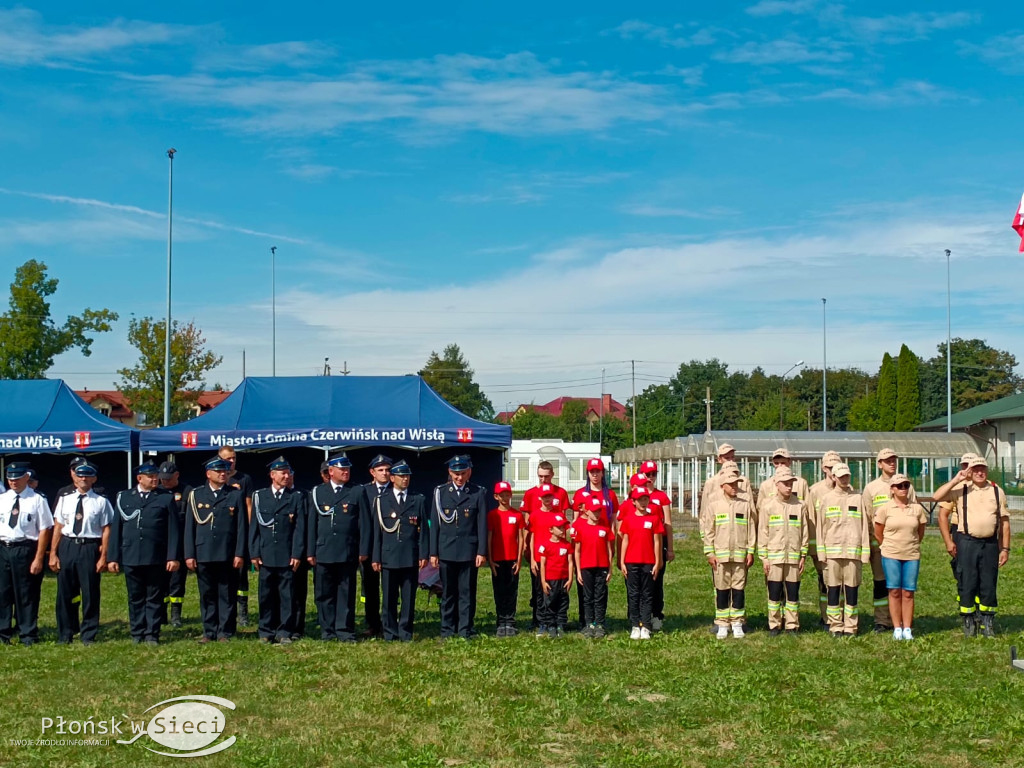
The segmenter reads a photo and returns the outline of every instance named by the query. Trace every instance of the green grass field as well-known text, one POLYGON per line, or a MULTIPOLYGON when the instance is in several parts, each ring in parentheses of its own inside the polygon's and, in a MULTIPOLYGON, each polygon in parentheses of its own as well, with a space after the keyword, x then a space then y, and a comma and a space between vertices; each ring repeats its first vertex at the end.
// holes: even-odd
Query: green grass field
MULTIPOLYGON (((128 746, 17 746, 11 740, 38 739, 42 717, 77 719, 142 718, 144 709, 164 699, 190 694, 216 695, 236 702, 237 710, 227 713, 225 736, 237 735, 237 744, 216 755, 195 759, 195 764, 233 766, 903 766, 1024 765, 1024 675, 1009 668, 1009 645, 1024 641, 1024 557, 1020 539, 1000 581, 1001 621, 997 640, 964 640, 953 617, 953 582, 939 538, 928 536, 921 576, 916 640, 905 644, 868 633, 845 642, 818 631, 813 581, 805 577, 801 636, 770 638, 764 628, 765 589, 758 571, 747 588, 750 634, 743 640, 716 641, 707 631, 714 611, 710 580, 693 537, 681 542, 667 578, 667 631, 648 642, 630 642, 625 634, 625 592, 620 578, 613 579, 610 609, 614 634, 606 640, 517 638, 495 640, 489 578, 480 573, 479 641, 437 644, 438 616, 434 601, 425 611, 421 593, 417 641, 409 645, 369 642, 348 646, 308 639, 289 647, 258 645, 252 629, 230 644, 200 646, 194 578, 189 580, 185 628, 166 631, 161 647, 132 646, 127 636, 123 579, 105 576, 100 642, 90 647, 54 645, 54 579, 46 579, 42 606, 43 644, 0 648, 0 683, 2 687, 0 764, 14 766, 132 766, 173 762, 144 750, 147 736, 128 746)), ((528 623, 527 584, 520 584, 520 627, 528 623)))

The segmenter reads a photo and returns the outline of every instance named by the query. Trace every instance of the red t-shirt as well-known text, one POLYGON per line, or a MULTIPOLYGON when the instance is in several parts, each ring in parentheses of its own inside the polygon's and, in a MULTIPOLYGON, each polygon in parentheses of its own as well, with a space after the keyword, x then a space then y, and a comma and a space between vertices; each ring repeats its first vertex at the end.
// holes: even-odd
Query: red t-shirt
POLYGON ((545 570, 546 581, 563 581, 569 578, 569 558, 573 551, 573 545, 567 541, 546 540, 539 545, 539 557, 546 557, 545 570))
MULTIPOLYGON (((615 519, 620 522, 628 515, 634 513, 636 509, 635 504, 632 499, 626 499, 619 507, 618 512, 615 519)), ((656 516, 664 523, 664 514, 663 510, 659 505, 654 503, 652 494, 651 501, 648 505, 648 512, 656 516)))
POLYGON ((664 509, 671 506, 671 499, 664 491, 652 488, 650 500, 650 506, 657 511, 663 522, 665 519, 664 509))
POLYGON ((609 564, 607 542, 613 538, 613 534, 609 526, 600 520, 596 524, 583 519, 575 521, 572 529, 574 541, 579 544, 580 557, 579 562, 580 568, 608 568, 609 564))
POLYGON ((524 516, 521 512, 514 510, 503 511, 496 508, 489 512, 487 522, 488 531, 492 533, 490 558, 495 562, 516 560, 518 552, 518 532, 526 527, 524 516))
POLYGON ((530 515, 528 530, 532 537, 532 545, 535 559, 539 561, 539 546, 550 539, 550 528, 555 527, 563 527, 568 525, 568 521, 563 511, 556 509, 545 511, 539 509, 530 515))
MULTIPOLYGON (((539 486, 530 487, 525 493, 519 510, 531 514, 541 509, 541 504, 539 492, 540 490, 539 486)), ((569 507, 569 498, 567 492, 561 487, 554 485, 554 496, 552 504, 553 509, 559 510, 564 513, 569 507)))
POLYGON ((664 526, 657 514, 637 515, 635 511, 622 519, 620 527, 620 534, 629 537, 623 560, 627 563, 652 564, 656 563, 654 544, 654 535, 659 534, 664 535, 664 526))
POLYGON ((609 522, 614 519, 619 507, 619 502, 614 490, 608 489, 608 495, 611 501, 611 509, 608 509, 608 501, 602 492, 595 492, 590 490, 588 485, 575 492, 572 502, 572 508, 578 511, 582 511, 582 506, 588 497, 592 496, 596 496, 601 499, 605 510, 606 521, 609 522))

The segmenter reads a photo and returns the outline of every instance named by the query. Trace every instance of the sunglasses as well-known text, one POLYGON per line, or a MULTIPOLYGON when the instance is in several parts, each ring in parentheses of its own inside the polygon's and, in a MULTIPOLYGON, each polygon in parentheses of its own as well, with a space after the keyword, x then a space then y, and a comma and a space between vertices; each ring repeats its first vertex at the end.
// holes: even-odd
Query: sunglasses
POLYGON ((898 489, 905 490, 909 489, 910 487, 910 483, 906 482, 902 483, 900 483, 893 486, 894 487, 898 489))

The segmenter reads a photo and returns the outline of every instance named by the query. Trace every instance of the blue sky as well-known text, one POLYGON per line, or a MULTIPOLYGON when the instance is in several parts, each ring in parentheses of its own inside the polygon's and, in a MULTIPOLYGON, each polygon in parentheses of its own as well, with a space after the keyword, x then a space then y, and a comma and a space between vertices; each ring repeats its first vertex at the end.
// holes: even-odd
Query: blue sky
POLYGON ((1024 26, 994 4, 903 4, 764 0, 746 3, 519 3, 513 9, 478 3, 335 7, 295 2, 244 14, 233 4, 183 2, 164 8, 107 2, 101 15, 68 3, 0 8, 0 260, 6 282, 23 259, 43 259, 62 284, 52 306, 57 315, 105 305, 122 314, 117 330, 97 340, 92 357, 64 354, 51 371, 76 387, 109 388, 134 356, 125 335, 129 316, 164 315, 168 147, 175 146, 174 316, 196 322, 225 362, 211 378, 232 387, 241 377, 243 348, 250 376, 270 374, 270 251, 277 246, 278 375, 307 375, 321 371, 324 357, 359 374, 407 374, 451 341, 460 344, 496 408, 568 394, 597 396, 604 368, 610 392, 627 398, 629 360, 638 360, 638 389, 666 379, 683 360, 716 356, 735 367, 783 372, 798 360, 821 365, 822 296, 828 298, 829 364, 874 368, 903 342, 927 356, 945 336, 945 247, 953 250, 953 335, 978 336, 1022 356, 1017 238, 1008 225, 1024 188, 1020 87, 1024 68, 1024 26))

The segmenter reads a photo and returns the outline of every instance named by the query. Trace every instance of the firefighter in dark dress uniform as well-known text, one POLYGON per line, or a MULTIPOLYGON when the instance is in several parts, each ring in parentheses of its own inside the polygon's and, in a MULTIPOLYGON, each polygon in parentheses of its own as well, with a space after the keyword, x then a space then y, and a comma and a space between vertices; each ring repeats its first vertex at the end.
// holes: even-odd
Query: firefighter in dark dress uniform
POLYGON ((372 531, 369 524, 369 512, 364 508, 365 493, 363 488, 351 483, 351 461, 342 453, 329 458, 330 481, 317 486, 310 494, 306 551, 308 563, 314 567, 314 593, 322 639, 329 641, 355 642, 356 575, 360 562, 368 562, 372 541, 372 531))
POLYGON ((400 461, 391 467, 391 487, 375 499, 370 513, 373 538, 372 568, 381 575, 383 632, 385 641, 411 641, 413 636, 414 611, 419 569, 425 565, 429 545, 423 495, 408 493, 412 472, 406 461, 400 461), (399 599, 402 603, 399 615, 399 599))
POLYGON ((472 472, 472 463, 468 455, 457 455, 448 460, 449 481, 436 487, 433 494, 429 538, 430 564, 439 568, 442 583, 441 638, 445 639, 457 635, 468 640, 476 634, 474 626, 477 586, 477 571, 486 561, 488 506, 483 488, 469 482, 472 472))
POLYGON ((185 526, 185 555, 187 567, 197 573, 203 630, 199 643, 207 643, 213 640, 226 642, 235 634, 237 622, 237 595, 239 571, 245 561, 247 540, 246 501, 240 490, 225 485, 232 463, 218 456, 205 463, 207 483, 193 490, 188 499, 185 526))
MULTIPOLYGON (((296 641, 305 636, 306 616, 306 609, 308 594, 309 575, 311 570, 307 559, 304 554, 293 574, 292 581, 292 615, 291 640, 296 641)), ((307 490, 295 487, 295 475, 294 470, 287 478, 289 487, 299 496, 303 519, 302 547, 305 554, 306 538, 309 522, 309 495, 307 490)), ((323 462, 323 469, 321 476, 325 476, 327 462, 323 462)))
MULTIPOLYGON (((364 605, 364 615, 367 626, 366 635, 379 638, 383 632, 381 616, 381 574, 374 569, 368 559, 361 564, 361 599, 364 605)), ((365 494, 364 509, 372 511, 376 499, 391 489, 391 481, 390 472, 394 462, 390 457, 379 453, 369 462, 369 470, 372 480, 362 486, 365 494)))
POLYGON ((293 595, 293 576, 303 559, 306 532, 305 527, 306 511, 302 494, 289 487, 293 469, 285 458, 279 457, 268 465, 271 482, 269 487, 255 491, 252 498, 253 513, 249 539, 249 556, 258 573, 259 621, 259 642, 287 644, 292 642, 294 616, 293 595))
MULTIPOLYGON (((178 523, 183 536, 186 504, 192 488, 181 483, 179 477, 179 471, 175 463, 171 461, 165 461, 159 467, 159 478, 161 487, 172 494, 178 511, 178 523)), ((172 627, 178 628, 182 627, 182 610, 186 585, 187 568, 182 567, 168 574, 168 593, 167 602, 170 607, 170 623, 172 627)))
POLYGON ((137 485, 132 489, 120 492, 116 497, 114 521, 111 530, 108 551, 109 571, 125 573, 128 596, 130 634, 134 643, 157 644, 166 612, 164 599, 167 587, 167 574, 181 568, 181 531, 173 495, 159 487, 158 467, 151 463, 144 463, 136 469, 137 485))

